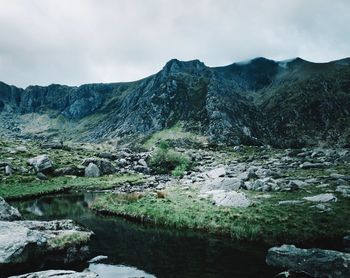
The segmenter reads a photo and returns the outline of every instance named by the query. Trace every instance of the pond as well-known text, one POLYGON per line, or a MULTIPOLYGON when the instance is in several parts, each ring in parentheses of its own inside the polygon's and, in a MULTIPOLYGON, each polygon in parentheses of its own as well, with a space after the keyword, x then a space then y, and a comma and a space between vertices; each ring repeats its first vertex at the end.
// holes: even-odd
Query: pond
POLYGON ((272 277, 276 274, 276 270, 272 269, 265 264, 266 247, 246 243, 242 243, 216 237, 202 233, 133 223, 117 217, 99 215, 90 210, 89 206, 97 195, 92 193, 71 193, 58 195, 40 197, 36 199, 12 202, 13 206, 18 207, 25 219, 45 220, 64 219, 71 219, 92 230, 95 234, 90 243, 91 258, 100 255, 109 257, 102 263, 91 263, 87 267, 97 273, 103 278, 143 277, 147 278, 178 277, 186 277, 190 278, 205 277, 211 278, 218 277, 272 277))

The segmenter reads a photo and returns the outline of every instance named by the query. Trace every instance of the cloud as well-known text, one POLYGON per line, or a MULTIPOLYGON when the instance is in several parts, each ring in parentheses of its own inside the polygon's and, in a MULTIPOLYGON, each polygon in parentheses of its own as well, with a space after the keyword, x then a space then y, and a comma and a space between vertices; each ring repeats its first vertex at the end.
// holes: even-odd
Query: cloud
POLYGON ((140 79, 156 72, 171 58, 177 58, 183 60, 200 59, 210 66, 222 65, 259 56, 263 56, 274 59, 285 59, 297 56, 313 61, 327 61, 350 56, 350 17, 347 12, 350 8, 350 1, 346 0, 240 0, 179 0, 175 1, 161 0, 49 0, 0 0, 0 80, 10 84, 25 86, 32 84, 47 85, 53 83, 76 85, 84 83, 126 81, 140 79))

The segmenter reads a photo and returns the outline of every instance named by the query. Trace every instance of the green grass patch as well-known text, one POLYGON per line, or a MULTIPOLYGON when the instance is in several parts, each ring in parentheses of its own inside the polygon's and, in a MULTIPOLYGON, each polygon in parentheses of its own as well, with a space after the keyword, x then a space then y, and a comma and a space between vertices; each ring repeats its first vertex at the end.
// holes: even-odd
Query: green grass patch
POLYGON ((136 174, 117 174, 93 178, 79 177, 58 177, 43 181, 34 180, 28 181, 20 179, 16 176, 11 177, 6 183, 0 182, 0 196, 7 199, 31 197, 69 190, 87 190, 98 189, 100 190, 114 188, 119 186, 127 182, 133 184, 143 183, 142 175, 136 174))
POLYGON ((169 147, 165 141, 161 141, 160 145, 155 154, 149 159, 148 163, 151 168, 155 173, 160 174, 172 174, 175 176, 180 177, 184 175, 185 171, 189 169, 191 165, 190 159, 184 154, 169 149, 169 147))
POLYGON ((48 244, 50 249, 58 250, 62 250, 74 245, 81 245, 88 242, 90 238, 90 233, 88 232, 83 232, 78 231, 74 232, 68 232, 64 234, 60 235, 48 240, 48 244))
POLYGON ((278 201, 287 200, 299 200, 306 196, 321 193, 322 189, 314 188, 295 192, 280 192, 272 193, 270 198, 262 198, 263 193, 249 192, 249 197, 256 202, 248 208, 228 208, 214 206, 210 201, 198 199, 196 191, 183 191, 174 188, 166 190, 164 199, 151 194, 146 195, 142 198, 127 202, 118 195, 112 194, 107 194, 98 198, 93 205, 94 210, 106 213, 110 213, 142 221, 146 220, 154 224, 205 231, 211 233, 223 235, 239 240, 260 241, 270 244, 285 243, 297 243, 315 240, 339 238, 350 232, 350 221, 347 220, 350 213, 350 202, 340 196, 338 202, 330 204, 332 211, 321 213, 315 208, 310 208, 314 203, 306 202, 300 205, 278 205, 278 201))
POLYGON ((162 130, 152 134, 148 139, 144 142, 143 147, 147 149, 151 149, 151 148, 156 146, 160 141, 172 140, 183 139, 187 139, 194 142, 205 143, 207 142, 207 139, 203 136, 196 134, 192 132, 186 131, 183 130, 181 123, 177 123, 177 124, 170 128, 162 130))

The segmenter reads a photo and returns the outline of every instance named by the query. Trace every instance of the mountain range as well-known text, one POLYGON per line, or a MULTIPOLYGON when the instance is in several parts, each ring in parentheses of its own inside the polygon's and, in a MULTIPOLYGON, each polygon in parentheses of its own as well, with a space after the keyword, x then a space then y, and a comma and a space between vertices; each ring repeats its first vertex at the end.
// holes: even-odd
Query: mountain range
POLYGON ((53 84, 48 86, 30 86, 24 89, 0 82, 0 135, 5 136, 64 136, 72 140, 91 141, 96 142, 116 138, 132 138, 149 136, 151 134, 180 124, 184 130, 203 135, 213 142, 231 145, 246 144, 262 145, 267 144, 278 147, 299 147, 309 145, 332 145, 349 146, 350 140, 350 58, 324 63, 314 63, 298 58, 282 61, 275 61, 264 58, 255 59, 222 67, 209 67, 198 60, 187 61, 171 60, 156 74, 135 82, 100 84, 86 84, 78 87, 53 84))

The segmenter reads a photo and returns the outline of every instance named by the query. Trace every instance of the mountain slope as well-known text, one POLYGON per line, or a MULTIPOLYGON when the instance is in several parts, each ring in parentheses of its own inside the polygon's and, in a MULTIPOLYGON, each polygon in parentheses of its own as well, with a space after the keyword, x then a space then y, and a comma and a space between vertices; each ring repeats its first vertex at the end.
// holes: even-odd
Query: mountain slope
POLYGON ((272 144, 276 146, 297 146, 324 143, 346 145, 350 137, 350 58, 321 64, 308 62, 298 58, 287 61, 278 62, 262 58, 257 58, 250 61, 222 67, 211 68, 196 60, 185 62, 174 60, 169 61, 160 72, 144 79, 128 83, 90 84, 74 87, 59 85, 51 85, 46 87, 32 86, 22 89, 0 83, 0 119, 4 124, 0 130, 3 134, 10 133, 17 135, 37 134, 47 136, 65 133, 66 137, 81 140, 93 141, 139 135, 147 135, 173 126, 181 121, 185 129, 205 135, 212 141, 229 144, 272 144))

